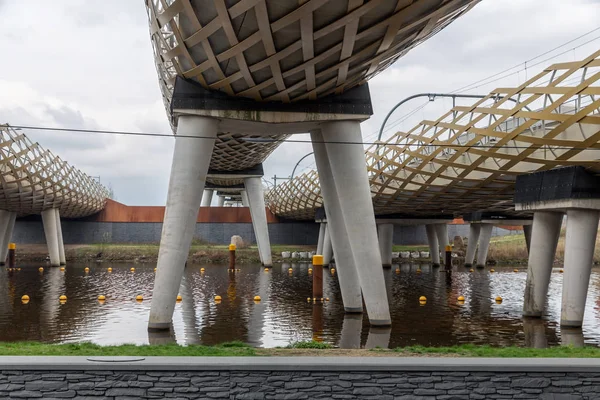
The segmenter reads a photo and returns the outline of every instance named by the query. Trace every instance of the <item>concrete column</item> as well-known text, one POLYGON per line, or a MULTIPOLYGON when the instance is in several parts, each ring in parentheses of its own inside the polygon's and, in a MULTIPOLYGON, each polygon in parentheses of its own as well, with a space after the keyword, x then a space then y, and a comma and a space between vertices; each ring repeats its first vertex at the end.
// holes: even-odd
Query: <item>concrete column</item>
POLYGON ((529 317, 541 317, 544 311, 552 267, 554 260, 563 216, 561 213, 545 211, 535 211, 533 221, 531 242, 528 262, 527 277, 524 298, 523 315, 529 317))
POLYGON ((217 132, 218 120, 204 117, 181 115, 178 121, 177 133, 181 135, 176 137, 166 208, 161 238, 155 282, 149 320, 149 329, 169 329, 179 289, 195 228, 203 191, 217 132))
POLYGON ((529 254, 531 246, 532 226, 533 225, 523 225, 523 230, 526 243, 526 245, 528 253, 529 254))
POLYGON ((469 268, 472 267, 474 261, 480 234, 481 230, 481 224, 471 223, 469 228, 469 232, 467 249, 465 259, 465 267, 469 268))
POLYGON ((440 224, 435 224, 436 229, 436 233, 438 240, 439 249, 438 252, 442 254, 445 254, 445 249, 448 244, 449 246, 448 230, 447 225, 446 223, 442 223, 440 224))
POLYGON ((393 235, 394 229, 394 224, 378 224, 378 234, 380 253, 382 261, 382 266, 387 268, 391 268, 392 264, 393 235))
POLYGON ((329 266, 333 257, 333 249, 329 230, 326 223, 323 241, 323 265, 325 266, 329 266))
POLYGON ((201 203, 201 207, 210 207, 211 204, 214 191, 211 189, 205 189, 203 192, 201 203))
POLYGON ((223 196, 218 196, 218 207, 223 207, 225 202, 225 197, 223 196))
POLYGON ((480 230, 479 244, 477 254, 477 268, 483 268, 486 266, 486 262, 490 243, 492 235, 493 225, 491 224, 482 224, 480 230))
POLYGON ((440 267, 440 256, 438 240, 436 230, 436 224, 429 224, 425 225, 429 248, 433 267, 440 267))
POLYGON ((66 260, 64 244, 63 239, 62 229, 59 209, 55 209, 55 214, 57 231, 57 235, 59 255, 59 259, 60 265, 66 265, 66 260))
MULTIPOLYGON (((350 241, 346 232, 346 227, 331 169, 327 150, 323 141, 323 136, 320 131, 311 131, 311 138, 323 199, 327 215, 327 222, 324 241, 324 251, 328 246, 327 242, 331 243, 336 259, 337 274, 345 312, 353 313, 362 312, 362 297, 358 274, 352 252, 350 241)), ((324 264, 327 262, 324 253, 324 264)))
MULTIPOLYGON (((382 264, 378 247, 377 232, 369 181, 365 161, 365 156, 359 122, 355 121, 340 121, 322 123, 322 134, 324 139, 333 178, 333 182, 336 188, 353 256, 357 270, 366 308, 371 325, 384 326, 390 325, 391 321, 383 271, 378 266, 382 264)), ((334 248, 335 255, 339 257, 339 252, 334 248)))
POLYGON ((570 209, 567 212, 567 220, 565 250, 565 271, 563 281, 561 316, 561 326, 578 327, 582 326, 591 271, 600 215, 600 211, 596 210, 570 209))
POLYGON ((3 210, 0 210, 0 266, 5 265, 7 257, 8 251, 8 246, 11 240, 16 218, 16 212, 11 212, 3 210))
POLYGON ((247 197, 249 204, 251 216, 256 238, 258 249, 261 256, 261 261, 263 265, 268 267, 272 266, 272 259, 271 250, 266 213, 264 195, 262 183, 260 177, 252 177, 250 178, 245 178, 244 181, 247 197))
POLYGON ((57 224, 56 213, 54 209, 48 209, 41 212, 43 224, 48 250, 50 261, 51 266, 56 267, 60 267, 60 257, 59 252, 58 233, 57 224))
POLYGON ((249 203, 248 196, 246 191, 242 191, 240 192, 242 205, 244 207, 249 207, 249 203))
POLYGON ((316 254, 321 255, 323 255, 323 248, 324 236, 326 228, 326 224, 325 222, 321 222, 319 227, 319 231, 317 249, 316 254))

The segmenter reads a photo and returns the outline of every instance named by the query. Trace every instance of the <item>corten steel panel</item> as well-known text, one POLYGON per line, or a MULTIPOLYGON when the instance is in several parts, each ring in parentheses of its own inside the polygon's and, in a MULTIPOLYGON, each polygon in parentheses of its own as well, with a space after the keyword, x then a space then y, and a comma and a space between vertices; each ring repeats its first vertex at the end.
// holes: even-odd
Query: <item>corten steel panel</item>
MULTIPOLYGON (((474 6, 480 0, 306 0, 249 0, 235 1, 213 0, 146 0, 151 38, 164 105, 171 123, 175 127, 177 121, 171 112, 175 83, 178 77, 198 84, 209 91, 221 93, 230 98, 248 99, 252 102, 265 102, 285 104, 319 100, 345 92, 366 82, 416 46, 434 35, 474 6)), ((277 141, 266 143, 252 143, 245 141, 238 134, 218 133, 210 168, 233 171, 250 167, 263 161, 285 139, 286 135, 270 135, 277 141)), ((179 105, 190 105, 178 98, 179 105)))
POLYGON ((61 217, 72 218, 86 217, 102 210, 108 196, 108 190, 91 177, 73 167, 51 152, 32 142, 23 133, 19 133, 8 125, 0 125, 0 209, 15 212, 20 216, 32 214, 39 214, 45 210, 53 208, 59 209, 61 217))
MULTIPOLYGON (((600 49, 583 60, 554 64, 515 88, 497 88, 484 98, 469 106, 456 106, 435 121, 424 120, 408 132, 398 132, 381 144, 369 147, 366 151, 366 162, 370 180, 375 214, 379 216, 396 213, 418 216, 450 213, 457 216, 475 212, 488 212, 517 216, 529 215, 514 210, 515 183, 517 176, 567 166, 578 166, 593 174, 600 174, 600 49)), ((312 219, 316 209, 323 206, 317 172, 313 170, 285 182, 266 194, 267 202, 272 212, 281 217, 296 219, 312 219)))
MULTIPOLYGON (((165 207, 161 206, 128 206, 118 202, 109 199, 104 210, 97 214, 86 219, 87 221, 106 222, 163 222, 165 207)), ((245 207, 201 207, 198 215, 197 222, 202 223, 251 223, 251 218, 249 208, 245 207)), ((267 208, 267 223, 279 223, 278 219, 267 208)))

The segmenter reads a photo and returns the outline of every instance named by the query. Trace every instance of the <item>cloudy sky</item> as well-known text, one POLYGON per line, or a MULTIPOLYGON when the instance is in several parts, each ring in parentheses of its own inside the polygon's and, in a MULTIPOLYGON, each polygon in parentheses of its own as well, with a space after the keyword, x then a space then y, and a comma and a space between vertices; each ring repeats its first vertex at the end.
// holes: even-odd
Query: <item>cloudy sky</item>
MULTIPOLYGON (((0 55, 0 123, 22 125, 169 133, 170 129, 160 96, 149 37, 143 0, 0 0, 0 55)), ((484 94, 497 87, 515 86, 553 62, 583 58, 600 47, 600 29, 541 57, 530 59, 600 27, 600 0, 484 0, 469 13, 369 82, 375 115, 362 125, 364 139, 373 140, 380 124, 388 110, 401 99, 420 92, 450 92, 516 65, 493 82, 476 85, 467 93, 484 94)), ((113 188, 118 201, 131 205, 161 205, 165 202, 174 141, 170 138, 134 137, 25 130, 28 136, 92 176, 100 176, 102 183, 113 188)), ((281 145, 265 164, 266 177, 289 175, 296 161, 311 150, 311 145, 302 143, 289 143, 281 145)), ((407 130, 424 118, 433 119, 452 106, 450 100, 438 100, 428 104, 401 123, 397 122, 385 135, 390 135, 397 129, 407 130)), ((422 105, 426 100, 415 100, 398 110, 389 121, 393 123, 422 105)), ((309 158, 298 169, 310 168, 314 162, 309 158)))

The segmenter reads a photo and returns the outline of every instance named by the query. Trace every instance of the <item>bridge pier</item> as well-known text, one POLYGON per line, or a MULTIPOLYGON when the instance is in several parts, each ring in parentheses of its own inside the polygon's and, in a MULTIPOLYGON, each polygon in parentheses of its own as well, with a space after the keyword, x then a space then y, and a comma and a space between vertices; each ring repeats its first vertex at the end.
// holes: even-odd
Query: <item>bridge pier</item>
POLYGON ((475 223, 471 223, 469 227, 469 233, 464 266, 470 269, 473 265, 481 231, 481 224, 475 223))
POLYGON ((425 227, 428 240, 429 249, 433 267, 440 267, 440 256, 438 239, 436 229, 436 224, 426 224, 425 227))
POLYGON ((385 268, 391 268, 392 264, 393 237, 394 229, 394 225, 390 223, 391 224, 378 224, 378 232, 380 251, 382 262, 382 266, 385 268))
POLYGON ((0 210, 0 266, 5 265, 8 253, 8 246, 11 240, 16 218, 16 212, 12 212, 3 210, 0 210))
POLYGON ((250 209, 251 217, 256 239, 261 262, 264 266, 268 267, 272 266, 272 258, 270 242, 269 238, 264 196, 262 183, 260 177, 250 177, 244 179, 245 191, 247 201, 250 209))
POLYGON ((249 207, 249 201, 247 192, 244 190, 240 192, 241 200, 243 208, 244 207, 249 207))
POLYGON ((59 243, 56 213, 54 209, 48 209, 41 212, 42 219, 50 260, 50 265, 53 267, 59 267, 60 265, 59 243))
POLYGON ((477 254, 477 261, 476 268, 484 268, 486 265, 489 248, 492 235, 493 228, 493 224, 481 224, 479 239, 477 254))
POLYGON ((223 207, 225 202, 225 196, 219 195, 218 198, 218 207, 223 207))
POLYGON ((319 232, 317 246, 316 254, 319 255, 323 255, 323 248, 326 229, 326 222, 321 221, 320 223, 319 221, 319 232))
POLYGON ((323 200, 327 215, 326 233, 329 238, 336 256, 337 275, 345 311, 351 313, 358 313, 363 312, 361 288, 357 268, 353 254, 351 242, 348 235, 343 211, 340 204, 340 199, 330 164, 327 147, 323 141, 323 135, 320 130, 311 131, 311 137, 320 183, 323 200))
POLYGON ((179 118, 177 132, 180 136, 176 136, 174 153, 169 185, 169 189, 163 226, 154 288, 148 328, 164 330, 170 327, 177 296, 195 229, 196 222, 217 132, 218 120, 199 116, 181 115, 179 118))
POLYGON ((435 225, 435 227, 438 243, 438 254, 445 254, 445 250, 447 245, 449 245, 448 228, 446 223, 439 223, 435 225))
POLYGON ((562 213, 543 211, 534 212, 534 217, 531 231, 532 235, 529 253, 527 276, 524 298, 523 315, 529 317, 541 317, 545 309, 545 305, 548 291, 549 284, 563 217, 562 213))
POLYGON ((323 245, 323 266, 329 266, 331 263, 332 258, 333 260, 333 249, 331 240, 330 233, 326 225, 325 235, 323 245))
POLYGON ((214 191, 211 189, 204 189, 201 202, 201 207, 210 207, 212 202, 212 199, 214 191))
POLYGON ((525 292, 524 315, 539 316, 543 313, 548 287, 563 215, 567 215, 564 263, 564 272, 561 306, 561 326, 578 328, 582 327, 600 216, 600 177, 588 172, 582 167, 568 167, 517 176, 515 194, 515 210, 520 211, 534 211, 534 217, 529 258, 529 269, 525 292), (556 191, 556 181, 561 183, 560 191, 556 191))
POLYGON ((60 214, 59 209, 54 209, 55 213, 57 233, 57 237, 59 256, 59 262, 61 266, 66 265, 66 258, 63 238, 61 221, 60 218, 60 214))

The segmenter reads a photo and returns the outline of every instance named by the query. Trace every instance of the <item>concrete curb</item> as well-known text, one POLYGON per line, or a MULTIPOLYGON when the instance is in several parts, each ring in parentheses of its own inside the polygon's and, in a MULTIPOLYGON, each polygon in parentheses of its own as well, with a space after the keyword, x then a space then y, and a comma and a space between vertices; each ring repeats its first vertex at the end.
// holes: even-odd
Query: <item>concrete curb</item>
POLYGON ((371 357, 199 357, 66 357, 6 356, 0 358, 0 370, 37 370, 78 371, 85 370, 154 371, 307 371, 315 372, 386 371, 400 372, 405 371, 438 371, 457 372, 461 371, 480 372, 596 372, 600 373, 600 359, 552 358, 449 358, 445 357, 433 358, 371 357))

